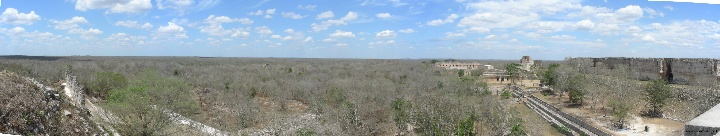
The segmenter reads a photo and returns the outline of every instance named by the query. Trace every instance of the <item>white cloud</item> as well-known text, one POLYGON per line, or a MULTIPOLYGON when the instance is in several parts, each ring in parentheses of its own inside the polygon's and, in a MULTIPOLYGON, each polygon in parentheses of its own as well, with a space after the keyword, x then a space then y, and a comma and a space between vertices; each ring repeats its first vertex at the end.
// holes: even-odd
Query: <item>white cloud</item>
POLYGON ((32 25, 34 21, 36 21, 41 20, 40 16, 36 14, 35 13, 34 11, 30 11, 30 13, 19 13, 17 9, 11 8, 7 8, 0 16, 0 23, 13 24, 17 24, 32 25))
POLYGON ((152 29, 153 27, 154 26, 149 23, 146 23, 141 26, 140 27, 140 28, 145 29, 152 29))
POLYGON ((318 6, 316 5, 298 5, 297 8, 300 9, 313 10, 318 6))
POLYGON ((303 39, 303 43, 313 42, 312 41, 312 39, 314 38, 310 37, 306 37, 304 41, 303 39))
POLYGON ((249 15, 263 15, 264 13, 264 11, 262 10, 258 10, 255 12, 251 12, 247 14, 249 15))
POLYGON ((343 43, 337 43, 336 46, 341 46, 342 47, 349 46, 349 44, 343 43))
POLYGON ((387 45, 394 44, 395 42, 395 40, 389 40, 385 41, 381 40, 380 41, 372 42, 369 43, 369 45, 387 45))
POLYGON ((382 39, 386 39, 395 38, 397 35, 394 31, 390 30, 383 30, 385 31, 378 32, 376 35, 377 38, 382 39))
POLYGON ((270 15, 275 14, 276 9, 274 8, 270 9, 268 9, 266 10, 266 14, 270 15))
POLYGON ((109 44, 111 46, 126 46, 137 45, 141 45, 145 44, 146 38, 145 36, 134 36, 124 33, 114 33, 116 34, 112 34, 105 39, 105 44, 109 44))
POLYGON ((264 35, 271 34, 273 33, 271 29, 270 31, 270 28, 266 26, 262 26, 260 27, 256 27, 255 29, 257 33, 264 35))
POLYGON ((376 17, 384 19, 390 18, 393 16, 391 14, 387 13, 380 13, 376 14, 376 17))
POLYGON ((244 29, 242 28, 236 28, 238 29, 234 29, 230 30, 232 31, 231 37, 235 37, 248 38, 250 35, 250 33, 244 29))
POLYGON ((455 14, 452 14, 450 15, 443 20, 438 19, 430 21, 429 21, 425 24, 432 26, 436 26, 445 24, 449 23, 453 23, 455 19, 459 18, 459 16, 455 14))
POLYGON ((647 0, 650 1, 661 1, 676 2, 680 2, 697 3, 714 4, 720 4, 720 1, 710 0, 647 0))
POLYGON ((646 8, 642 8, 643 11, 649 15, 650 15, 651 18, 657 16, 664 17, 664 13, 660 12, 648 7, 644 7, 646 8))
POLYGON ((125 21, 118 21, 113 25, 117 26, 121 26, 131 28, 139 28, 140 26, 137 21, 132 20, 129 20, 125 21))
POLYGON ((220 16, 210 15, 208 18, 204 19, 204 23, 208 25, 198 27, 200 28, 200 32, 215 36, 221 36, 230 35, 233 37, 248 37, 250 33, 241 28, 229 29, 224 29, 222 25, 223 23, 227 23, 238 22, 244 24, 248 24, 253 23, 253 21, 247 18, 230 18, 226 16, 220 16))
POLYGON ((412 33, 417 32, 415 30, 411 29, 401 29, 403 30, 398 30, 398 32, 405 33, 412 33))
POLYGON ((667 5, 666 4, 663 8, 667 9, 671 11, 675 10, 674 9, 674 7, 667 5))
POLYGON ((565 26, 572 25, 567 22, 551 21, 532 21, 534 22, 530 22, 524 27, 528 29, 534 30, 541 33, 550 33, 565 30, 565 26))
POLYGON ((153 39, 160 39, 167 38, 171 39, 180 38, 189 38, 187 37, 185 29, 181 26, 179 26, 169 21, 167 26, 160 26, 156 31, 154 37, 153 35, 153 39))
POLYGON ((584 7, 582 13, 573 13, 568 16, 573 17, 590 17, 595 18, 595 20, 600 22, 607 23, 620 24, 633 22, 643 17, 644 12, 643 9, 636 5, 629 5, 614 11, 612 11, 606 8, 584 7))
POLYGON ((642 39, 642 40, 647 41, 652 41, 650 42, 655 41, 655 37, 654 39, 653 37, 649 35, 645 35, 642 39))
POLYGON ((87 30, 82 29, 78 28, 74 28, 70 30, 69 29, 68 33, 73 34, 81 34, 81 38, 86 39, 92 39, 96 38, 93 36, 98 35, 99 35, 103 33, 104 32, 98 29, 91 28, 87 30))
POLYGON ((323 21, 320 23, 312 23, 311 26, 313 30, 313 31, 317 32, 321 31, 326 30, 331 26, 344 25, 348 24, 342 20, 326 20, 328 21, 323 21))
POLYGON ((643 15, 643 11, 639 6, 635 5, 629 5, 625 7, 617 10, 616 13, 616 19, 620 21, 627 22, 631 22, 636 20, 642 17, 643 15))
POLYGON ((258 10, 255 12, 251 12, 247 14, 250 15, 254 15, 258 16, 261 15, 265 15, 264 18, 272 18, 271 14, 272 15, 275 14, 276 9, 274 8, 272 9, 268 9, 264 11, 262 10, 258 10))
POLYGON ((445 33, 448 38, 463 37, 466 35, 462 33, 447 32, 445 33))
POLYGON ((345 37, 349 38, 356 37, 354 36, 356 35, 351 32, 344 31, 340 30, 336 30, 335 33, 330 34, 329 36, 333 38, 340 38, 345 37))
POLYGON ((150 29, 154 26, 149 23, 146 23, 142 25, 140 25, 137 21, 133 20, 127 20, 125 21, 118 21, 115 23, 113 24, 116 26, 121 26, 129 28, 137 28, 146 29, 150 29))
POLYGON ((297 19, 301 19, 305 17, 305 16, 292 12, 282 12, 281 15, 286 18, 297 19))
POLYGON ((708 36, 709 37, 713 39, 720 39, 720 34, 716 33, 713 34, 708 36))
POLYGON ((272 35, 271 38, 276 39, 278 39, 283 38, 279 35, 272 35))
POLYGON ((179 15, 183 15, 189 12, 197 11, 201 11, 213 7, 219 3, 220 3, 220 0, 156 0, 156 4, 158 8, 162 10, 167 9, 171 9, 176 11, 179 15))
POLYGON ((582 8, 579 1, 549 0, 519 0, 515 1, 483 1, 467 4, 467 8, 476 10, 474 14, 466 16, 459 21, 458 26, 463 27, 478 27, 490 29, 501 28, 510 28, 518 26, 527 22, 536 21, 540 19, 541 14, 552 15, 564 11, 582 8))
POLYGON ((93 0, 77 0, 75 5, 75 9, 81 11, 85 11, 89 9, 110 9, 105 12, 108 13, 139 13, 148 11, 152 9, 152 5, 150 0, 131 0, 113 1, 109 1, 101 0, 103 1, 93 0))
POLYGON ((468 29, 464 29, 463 32, 470 33, 486 33, 490 32, 490 29, 482 27, 472 27, 468 29))
POLYGON ((643 32, 643 31, 640 27, 636 26, 631 26, 629 27, 625 30, 625 31, 630 34, 635 34, 643 32))
POLYGON ((54 28, 57 29, 64 30, 79 27, 78 23, 79 24, 83 24, 90 23, 83 17, 76 16, 72 18, 67 20, 59 21, 55 20, 51 20, 51 23, 55 24, 54 28))
POLYGON ((515 27, 521 24, 539 19, 541 17, 537 14, 524 14, 518 15, 503 13, 477 13, 472 15, 465 17, 458 22, 458 26, 463 27, 482 27, 490 29, 499 28, 508 28, 515 27))
POLYGON ((204 19, 204 22, 208 24, 216 24, 227 23, 238 22, 244 24, 252 24, 253 20, 248 19, 250 18, 232 18, 225 16, 220 16, 210 15, 208 18, 204 19))
POLYGON ((621 29, 619 25, 617 24, 611 24, 601 23, 596 25, 594 30, 592 30, 592 32, 601 34, 602 35, 617 35, 621 29))
POLYGON ((354 20, 358 18, 358 16, 357 12, 347 12, 349 13, 342 18, 340 19, 344 21, 349 21, 354 20))
POLYGON ((327 11, 322 13, 321 13, 317 15, 316 19, 321 19, 332 18, 334 17, 334 13, 331 11, 327 11))
POLYGON ((324 39, 321 41, 326 42, 337 42, 337 40, 332 38, 326 38, 328 39, 324 39))
POLYGON ((575 36, 565 35, 556 35, 549 37, 554 40, 575 40, 576 38, 575 36))
POLYGON ((575 24, 575 28, 578 30, 592 30, 595 26, 595 24, 591 21, 586 19, 584 20, 579 21, 575 24))

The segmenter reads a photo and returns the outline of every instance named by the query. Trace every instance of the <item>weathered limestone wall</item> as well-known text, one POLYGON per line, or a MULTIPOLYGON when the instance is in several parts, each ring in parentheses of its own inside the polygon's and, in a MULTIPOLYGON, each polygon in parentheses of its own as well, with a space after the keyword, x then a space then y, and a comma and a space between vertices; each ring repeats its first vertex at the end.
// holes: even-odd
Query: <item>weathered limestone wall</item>
POLYGON ((713 76, 717 76, 716 72, 718 71, 717 66, 718 60, 710 59, 691 59, 679 58, 677 59, 672 59, 671 65, 672 71, 672 77, 673 81, 682 84, 686 84, 693 83, 698 80, 708 79, 713 76))
POLYGON ((701 80, 716 79, 720 74, 720 60, 716 59, 696 58, 635 58, 613 57, 607 58, 568 58, 566 60, 582 68, 585 67, 604 67, 609 69, 613 69, 617 68, 621 65, 628 66, 632 73, 633 78, 643 80, 664 79, 671 82, 681 84, 691 84, 696 82, 696 80, 701 80))

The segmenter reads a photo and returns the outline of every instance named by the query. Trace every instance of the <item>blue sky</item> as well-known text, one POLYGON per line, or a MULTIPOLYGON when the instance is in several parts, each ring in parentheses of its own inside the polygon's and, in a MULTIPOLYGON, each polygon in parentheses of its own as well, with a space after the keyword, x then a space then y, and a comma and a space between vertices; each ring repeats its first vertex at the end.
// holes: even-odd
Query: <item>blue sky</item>
POLYGON ((621 1, 533 0, 498 1, 494 0, 345 0, 341 1, 321 0, 312 1, 296 0, 229 1, 225 0, 84 0, 46 1, 2 0, 0 8, 0 55, 46 55, 57 56, 80 55, 115 56, 189 56, 264 57, 339 58, 447 58, 470 59, 518 59, 522 56, 529 55, 536 59, 562 59, 566 57, 665 57, 720 58, 720 5, 697 0, 700 3, 684 2, 626 0, 621 1))

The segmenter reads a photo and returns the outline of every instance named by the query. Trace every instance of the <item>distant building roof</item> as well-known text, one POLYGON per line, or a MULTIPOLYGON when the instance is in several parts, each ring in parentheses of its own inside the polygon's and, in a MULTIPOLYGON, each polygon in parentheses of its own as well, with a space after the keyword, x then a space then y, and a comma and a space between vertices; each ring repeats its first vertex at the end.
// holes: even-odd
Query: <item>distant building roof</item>
POLYGON ((701 126, 709 127, 720 128, 720 104, 718 104, 704 113, 695 118, 690 121, 686 123, 686 125, 701 126))

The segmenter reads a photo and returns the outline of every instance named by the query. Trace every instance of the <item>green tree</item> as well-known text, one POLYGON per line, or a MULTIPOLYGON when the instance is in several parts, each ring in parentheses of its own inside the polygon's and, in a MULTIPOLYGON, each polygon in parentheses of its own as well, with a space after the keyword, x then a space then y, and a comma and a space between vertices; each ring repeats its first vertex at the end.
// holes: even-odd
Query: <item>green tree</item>
POLYGON ((522 65, 515 63, 505 64, 505 74, 510 76, 511 82, 514 83, 515 83, 515 79, 519 76, 521 68, 520 70, 520 66, 522 65))
POLYGON ((628 112, 630 111, 632 107, 624 101, 616 99, 614 99, 610 101, 610 105, 612 109, 611 112, 616 122, 612 125, 619 129, 623 129, 624 127, 625 120, 628 116, 628 112))
POLYGON ((141 72, 138 78, 131 81, 128 87, 111 90, 108 99, 107 105, 109 109, 116 113, 121 121, 114 124, 120 133, 124 135, 163 135, 163 130, 172 122, 169 115, 164 111, 171 111, 186 116, 192 115, 198 111, 199 107, 193 98, 190 92, 192 88, 189 83, 172 77, 163 77, 158 73, 152 70, 141 72))
POLYGON ((472 113, 468 118, 461 120, 455 128, 455 135, 458 136, 473 136, 475 135, 474 124, 476 117, 474 113, 472 113))
POLYGON ((405 100, 401 98, 398 98, 392 102, 393 114, 393 119, 395 122, 397 128, 401 131, 403 131, 407 129, 407 125, 406 124, 410 122, 410 115, 408 115, 410 110, 410 108, 412 108, 410 101, 405 100))
POLYGON ((89 83, 87 90, 86 90, 89 95, 101 98, 101 99, 105 99, 109 95, 109 91, 115 89, 123 88, 127 86, 127 79, 121 74, 116 73, 109 71, 105 72, 97 72, 95 75, 95 79, 89 83))
POLYGON ((580 74, 576 74, 568 81, 568 85, 567 87, 569 94, 570 103, 580 105, 584 104, 583 103, 585 92, 584 93, 583 83, 585 82, 585 78, 584 76, 580 74))
POLYGON ((458 71, 458 75, 459 77, 463 77, 464 75, 464 69, 463 71, 462 69, 458 71))
POLYGON ((552 64, 550 64, 548 68, 542 74, 541 82, 552 86, 556 85, 558 82, 558 77, 557 68, 560 67, 560 64, 554 63, 552 64))
POLYGON ((671 98, 672 94, 671 89, 669 85, 666 81, 662 80, 654 80, 645 86, 644 92, 645 91, 644 95, 645 95, 644 99, 647 103, 650 109, 649 108, 648 113, 647 115, 653 117, 662 117, 662 111, 661 111, 664 106, 669 98, 671 98))
POLYGON ((484 72, 486 71, 483 69, 475 69, 471 71, 471 76, 478 77, 482 77, 484 72))
POLYGON ((505 99, 509 99, 511 96, 511 94, 509 90, 507 89, 503 89, 503 91, 501 95, 502 98, 505 99))

